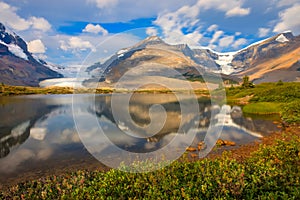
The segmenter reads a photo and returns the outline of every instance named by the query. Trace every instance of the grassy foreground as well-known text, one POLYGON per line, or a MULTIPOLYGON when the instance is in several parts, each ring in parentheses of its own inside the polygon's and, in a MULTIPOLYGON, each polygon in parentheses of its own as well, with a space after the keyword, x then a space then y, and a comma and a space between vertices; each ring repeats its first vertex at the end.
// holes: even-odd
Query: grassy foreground
POLYGON ((5 199, 78 199, 149 199, 279 199, 300 199, 300 139, 299 135, 283 141, 278 141, 272 146, 263 146, 249 158, 241 162, 231 159, 225 154, 220 158, 214 160, 206 159, 193 162, 185 162, 175 161, 173 164, 158 171, 147 173, 127 173, 116 170, 111 170, 107 172, 95 172, 80 171, 70 174, 59 176, 53 176, 34 181, 23 183, 12 187, 0 193, 0 198, 5 199))
POLYGON ((282 119, 286 122, 291 123, 300 123, 300 82, 292 82, 290 83, 280 83, 282 84, 274 83, 264 83, 257 85, 253 88, 245 88, 241 87, 231 88, 227 89, 227 98, 229 102, 247 104, 243 108, 243 113, 256 114, 280 114, 282 119), (247 102, 240 102, 246 99, 247 99, 247 102))

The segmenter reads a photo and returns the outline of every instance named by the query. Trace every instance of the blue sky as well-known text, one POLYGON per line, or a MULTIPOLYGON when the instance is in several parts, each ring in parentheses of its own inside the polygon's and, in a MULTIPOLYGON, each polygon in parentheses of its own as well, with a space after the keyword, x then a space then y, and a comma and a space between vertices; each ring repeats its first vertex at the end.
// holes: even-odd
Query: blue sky
POLYGON ((184 0, 144 0, 140 1, 132 0, 54 0, 50 1, 42 0, 0 0, 0 21, 27 41, 30 51, 36 55, 48 61, 64 65, 76 65, 85 62, 87 57, 93 62, 106 57, 121 48, 130 46, 150 35, 157 35, 169 43, 186 43, 192 46, 205 46, 220 52, 235 51, 255 42, 277 34, 284 31, 290 30, 296 35, 300 35, 300 22, 299 18, 300 8, 300 0, 184 0))

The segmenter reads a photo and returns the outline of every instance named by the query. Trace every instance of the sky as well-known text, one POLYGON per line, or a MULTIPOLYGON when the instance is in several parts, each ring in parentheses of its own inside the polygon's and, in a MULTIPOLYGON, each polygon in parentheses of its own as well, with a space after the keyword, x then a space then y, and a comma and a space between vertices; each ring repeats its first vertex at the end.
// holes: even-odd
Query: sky
POLYGON ((148 36, 156 35, 171 44, 185 43, 193 47, 208 47, 216 51, 223 52, 236 51, 250 44, 286 31, 292 31, 294 35, 300 35, 300 0, 167 0, 85 0, 0 0, 0 22, 23 38, 27 43, 30 52, 46 61, 66 66, 79 65, 103 60, 120 49, 131 46, 148 36))

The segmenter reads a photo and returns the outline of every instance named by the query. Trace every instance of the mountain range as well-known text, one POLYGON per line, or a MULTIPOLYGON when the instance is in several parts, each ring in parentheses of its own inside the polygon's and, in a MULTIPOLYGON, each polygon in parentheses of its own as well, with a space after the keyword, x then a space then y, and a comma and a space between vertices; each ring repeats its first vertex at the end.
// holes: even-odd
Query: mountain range
MULTIPOLYGON (((295 36, 290 32, 284 32, 275 36, 253 44, 236 52, 220 53, 204 47, 192 48, 185 44, 170 45, 165 42, 160 38, 156 36, 151 36, 131 47, 125 48, 118 51, 104 62, 98 62, 85 69, 93 78, 85 82, 100 82, 110 86, 118 82, 126 73, 129 77, 127 83, 133 82, 132 76, 143 81, 154 82, 158 81, 158 78, 164 78, 165 81, 174 80, 180 85, 182 79, 187 79, 193 81, 200 80, 200 82, 208 78, 212 80, 220 74, 224 81, 228 83, 236 83, 241 81, 243 77, 247 75, 253 83, 284 81, 300 81, 300 36, 295 36), (174 71, 179 73, 170 73, 174 71)), ((47 79, 61 78, 65 75, 69 77, 68 67, 62 67, 54 64, 50 64, 42 60, 37 58, 29 52, 26 42, 18 35, 8 30, 0 22, 0 82, 11 85, 16 85, 39 86, 40 81, 47 79)))
MULTIPOLYGON (((165 43, 163 40, 156 36, 149 37, 132 47, 122 49, 111 57, 105 63, 96 63, 88 68, 87 71, 94 75, 95 79, 109 83, 114 83, 128 71, 133 68, 146 63, 150 63, 164 65, 177 70, 187 78, 192 78, 199 77, 199 73, 207 73, 211 76, 217 73, 221 73, 223 79, 237 81, 247 75, 254 83, 284 81, 300 81, 300 36, 295 36, 290 32, 285 32, 251 45, 241 50, 235 52, 223 53, 216 52, 210 49, 204 48, 190 48, 187 44, 172 45, 165 43)), ((158 72, 157 75, 162 72, 158 72)))

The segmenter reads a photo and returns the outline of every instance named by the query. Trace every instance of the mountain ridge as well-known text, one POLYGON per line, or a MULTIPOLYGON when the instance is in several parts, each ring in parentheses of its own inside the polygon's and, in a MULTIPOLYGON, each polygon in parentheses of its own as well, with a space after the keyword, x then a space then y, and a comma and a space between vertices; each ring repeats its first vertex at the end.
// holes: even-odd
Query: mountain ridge
POLYGON ((181 44, 171 45, 166 43, 160 38, 156 36, 151 36, 131 47, 123 48, 112 56, 104 63, 97 63, 87 68, 87 71, 94 74, 96 80, 98 77, 100 81, 106 81, 110 83, 115 82, 127 71, 131 68, 143 63, 152 62, 157 62, 168 66, 177 70, 183 74, 189 74, 189 76, 194 76, 194 72, 198 75, 192 68, 197 68, 201 73, 205 72, 214 73, 223 73, 228 76, 234 76, 241 80, 242 77, 248 75, 250 79, 256 83, 268 81, 274 82, 279 80, 288 81, 299 81, 300 75, 300 71, 298 67, 300 58, 300 36, 295 36, 290 32, 285 32, 252 44, 236 52, 219 53, 207 48, 191 48, 186 44, 181 44), (278 73, 285 72, 286 76, 279 79, 278 73), (261 64, 267 64, 267 70, 264 70, 261 64), (156 52, 151 52, 151 48, 156 49, 156 52), (102 74, 101 79, 96 75, 102 74), (167 54, 172 51, 173 56, 167 54), (289 59, 296 62, 290 63, 289 59), (171 62, 177 59, 177 63, 171 62), (164 56, 161 51, 165 51, 164 56), (273 63, 274 60, 279 62, 273 63), (183 62, 185 66, 183 70, 183 62))
POLYGON ((41 61, 36 60, 33 56, 28 50, 26 42, 19 36, 13 32, 7 30, 4 25, 0 22, 0 82, 6 84, 12 85, 31 86, 39 86, 39 82, 46 79, 53 78, 59 78, 63 77, 63 75, 46 67, 41 61))

